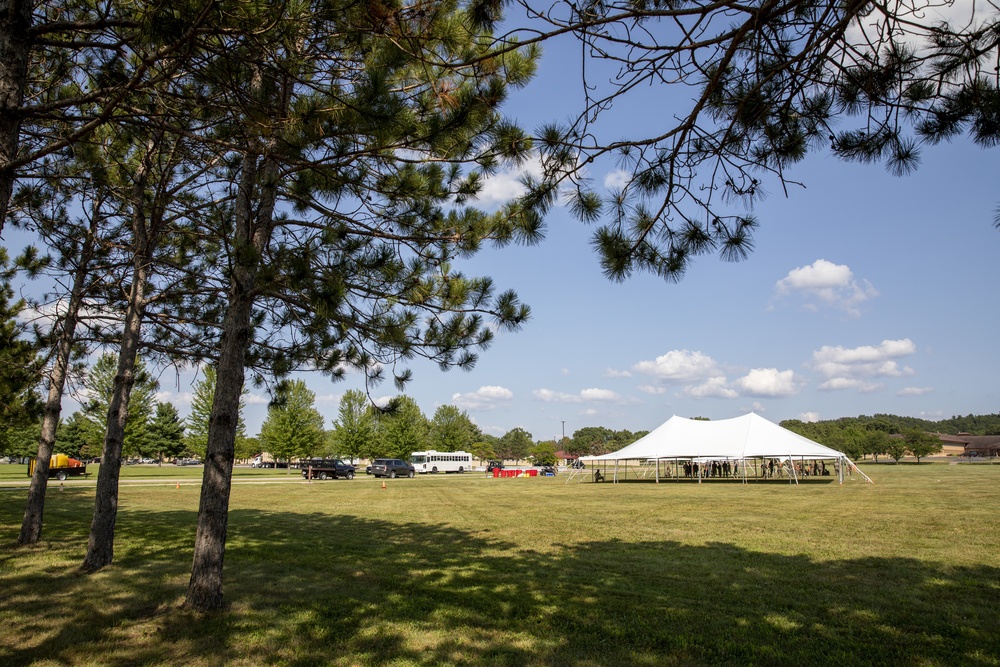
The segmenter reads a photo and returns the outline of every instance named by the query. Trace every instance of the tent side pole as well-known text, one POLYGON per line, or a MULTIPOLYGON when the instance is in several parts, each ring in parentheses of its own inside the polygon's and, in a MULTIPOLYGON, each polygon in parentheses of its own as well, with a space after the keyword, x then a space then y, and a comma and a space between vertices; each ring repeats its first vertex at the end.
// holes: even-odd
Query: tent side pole
POLYGON ((794 478, 794 484, 798 485, 798 478, 794 463, 794 460, 790 455, 789 460, 789 467, 791 475, 790 476, 790 485, 792 484, 794 478))
POLYGON ((847 459, 852 468, 860 474, 866 481, 870 483, 875 484, 873 480, 872 480, 864 473, 851 461, 847 459))

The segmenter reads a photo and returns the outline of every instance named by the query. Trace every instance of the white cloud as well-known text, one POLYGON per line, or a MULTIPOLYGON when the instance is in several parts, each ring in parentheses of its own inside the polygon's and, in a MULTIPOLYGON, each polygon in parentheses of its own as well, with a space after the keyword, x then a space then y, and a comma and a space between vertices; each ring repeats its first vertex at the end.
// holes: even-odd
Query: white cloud
POLYGON ((486 425, 484 426, 480 426, 480 430, 488 434, 498 436, 503 436, 508 430, 508 429, 498 425, 486 425))
POLYGON ((906 387, 897 392, 897 396, 920 396, 932 392, 934 388, 928 387, 906 387))
POLYGON ((269 405, 271 400, 269 396, 256 394, 248 392, 249 393, 244 394, 242 400, 247 405, 269 405))
POLYGON ((603 377, 608 378, 629 378, 633 376, 629 371, 625 370, 618 370, 609 368, 604 371, 603 377))
POLYGON ((615 392, 610 390, 595 388, 581 390, 580 395, 581 399, 585 401, 612 402, 619 402, 623 399, 615 392))
POLYGON ((762 397, 788 397, 798 393, 800 382, 792 370, 783 371, 773 368, 763 368, 761 369, 753 369, 744 376, 735 380, 733 384, 740 389, 743 395, 762 397))
POLYGON ((619 404, 628 402, 617 393, 608 389, 592 388, 585 389, 576 394, 557 392, 545 388, 534 390, 532 393, 535 398, 543 402, 573 404, 598 402, 599 403, 614 403, 619 404))
POLYGON ((818 311, 816 300, 822 305, 844 311, 851 317, 860 317, 860 305, 877 296, 879 292, 866 280, 856 280, 850 268, 845 265, 838 265, 821 258, 810 265, 793 269, 774 286, 777 297, 784 297, 794 293, 800 295, 805 301, 803 305, 807 310, 818 311))
POLYGON ((193 396, 193 392, 183 392, 159 391, 155 393, 155 400, 160 403, 164 403, 168 402, 172 404, 176 407, 180 405, 188 405, 192 402, 193 396))
POLYGON ((452 404, 464 410, 489 410, 497 407, 512 400, 514 395, 509 389, 499 386, 483 386, 474 392, 468 393, 455 393, 452 397, 452 404))
POLYGON ((820 421, 820 416, 818 412, 809 411, 809 412, 800 413, 799 418, 802 422, 813 423, 820 421))
POLYGON ((558 392, 543 388, 532 391, 533 396, 537 399, 543 402, 558 403, 581 403, 580 396, 558 392))
POLYGON ((652 385, 641 385, 636 388, 640 391, 647 394, 656 395, 662 395, 667 393, 667 389, 663 387, 660 387, 652 385))
POLYGON ((526 189, 522 182, 523 177, 527 176, 537 179, 542 175, 542 167, 538 159, 534 158, 514 168, 498 172, 484 179, 482 188, 476 199, 477 204, 484 208, 499 207, 508 201, 524 194, 526 189))
POLYGON ((913 369, 907 366, 900 367, 897 358, 914 354, 917 350, 915 345, 909 338, 895 340, 884 340, 877 346, 862 346, 855 348, 846 348, 839 346, 825 346, 813 352, 810 367, 826 378, 819 388, 830 391, 853 389, 865 394, 882 389, 881 385, 872 382, 872 379, 882 377, 898 377, 914 375, 913 369))
POLYGON ((819 387, 820 390, 827 391, 849 390, 853 389, 860 393, 872 393, 878 390, 882 389, 883 385, 876 383, 871 383, 860 379, 852 378, 836 377, 838 378, 832 378, 822 383, 819 387))
POLYGON ((624 188, 631 179, 631 174, 624 170, 615 170, 606 175, 603 182, 605 188, 612 190, 620 190, 624 188))
POLYGON ((739 393, 727 386, 727 379, 723 376, 718 376, 709 379, 698 385, 692 385, 684 388, 684 393, 695 398, 736 398, 739 393))
POLYGON ((698 351, 680 350, 673 350, 650 361, 643 361, 634 365, 632 370, 638 373, 652 376, 668 382, 683 383, 691 383, 705 380, 719 375, 717 363, 710 357, 698 351))
POLYGON ((910 355, 916 352, 916 346, 909 338, 897 340, 884 340, 877 346, 866 345, 855 348, 845 348, 841 346, 824 346, 814 353, 813 357, 815 362, 843 365, 880 363, 885 360, 910 355))

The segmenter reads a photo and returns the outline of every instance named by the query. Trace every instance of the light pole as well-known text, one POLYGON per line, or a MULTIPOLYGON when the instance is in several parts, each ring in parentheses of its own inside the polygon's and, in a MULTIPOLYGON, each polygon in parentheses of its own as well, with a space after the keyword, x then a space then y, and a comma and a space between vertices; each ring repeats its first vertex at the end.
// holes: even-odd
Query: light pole
POLYGON ((561 420, 562 426, 562 441, 560 441, 560 446, 562 446, 565 439, 565 420, 561 420))

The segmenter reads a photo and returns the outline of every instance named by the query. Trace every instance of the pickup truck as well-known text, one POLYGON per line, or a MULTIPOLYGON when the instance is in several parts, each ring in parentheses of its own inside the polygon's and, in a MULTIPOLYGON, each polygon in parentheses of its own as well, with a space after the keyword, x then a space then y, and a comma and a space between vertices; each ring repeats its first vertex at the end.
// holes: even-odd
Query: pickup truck
POLYGON ((342 478, 347 479, 353 479, 355 475, 355 466, 338 459, 313 459, 300 462, 299 466, 302 470, 302 474, 303 478, 310 479, 310 473, 312 479, 318 479, 322 480, 342 478))

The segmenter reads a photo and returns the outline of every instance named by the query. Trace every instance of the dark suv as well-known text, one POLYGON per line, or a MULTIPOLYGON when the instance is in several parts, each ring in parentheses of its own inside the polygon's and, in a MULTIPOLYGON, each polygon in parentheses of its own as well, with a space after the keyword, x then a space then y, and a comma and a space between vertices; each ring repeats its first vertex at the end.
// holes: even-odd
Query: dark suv
POLYGON ((409 463, 400 459, 377 459, 372 462, 371 469, 372 474, 376 477, 385 477, 394 478, 404 476, 411 478, 415 475, 415 468, 409 463))

